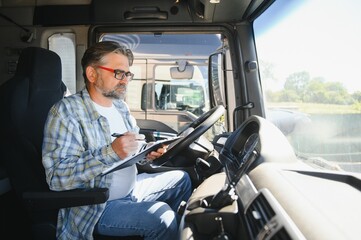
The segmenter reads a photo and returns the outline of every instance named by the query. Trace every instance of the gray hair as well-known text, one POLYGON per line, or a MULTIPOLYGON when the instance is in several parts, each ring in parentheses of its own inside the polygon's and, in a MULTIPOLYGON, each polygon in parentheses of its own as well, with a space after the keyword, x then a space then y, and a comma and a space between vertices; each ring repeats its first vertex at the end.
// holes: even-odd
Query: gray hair
POLYGON ((114 41, 103 41, 105 42, 100 42, 96 43, 88 48, 85 52, 81 61, 81 63, 83 71, 83 77, 86 84, 88 80, 86 76, 86 68, 89 66, 97 65, 101 64, 105 55, 112 52, 119 54, 121 54, 127 57, 129 61, 129 65, 130 67, 133 63, 134 57, 132 51, 114 41))

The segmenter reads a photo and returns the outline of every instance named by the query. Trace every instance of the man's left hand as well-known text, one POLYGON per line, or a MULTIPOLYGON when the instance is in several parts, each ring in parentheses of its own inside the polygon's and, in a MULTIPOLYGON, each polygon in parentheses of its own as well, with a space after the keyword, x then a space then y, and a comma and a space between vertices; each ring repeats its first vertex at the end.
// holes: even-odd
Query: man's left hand
POLYGON ((168 145, 166 145, 162 147, 157 149, 157 151, 153 151, 151 152, 147 155, 147 159, 148 161, 152 161, 157 158, 161 156, 167 151, 168 145))

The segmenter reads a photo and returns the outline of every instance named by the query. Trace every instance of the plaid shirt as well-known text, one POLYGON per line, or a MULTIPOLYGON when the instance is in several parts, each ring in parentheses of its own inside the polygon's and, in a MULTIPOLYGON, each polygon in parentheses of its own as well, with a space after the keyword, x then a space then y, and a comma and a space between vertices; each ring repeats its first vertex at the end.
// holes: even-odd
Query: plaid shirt
MULTIPOLYGON (((84 89, 78 93, 65 98, 54 105, 49 112, 45 126, 42 153, 47 182, 51 190, 60 191, 81 188, 108 187, 110 186, 112 174, 101 176, 100 175, 103 170, 119 160, 118 156, 113 150, 111 146, 111 135, 107 119, 100 115, 96 110, 94 106, 87 90, 84 89)), ((93 230, 105 207, 105 204, 100 204, 61 209, 58 214, 57 233, 57 239, 92 239, 93 230)), ((135 120, 130 114, 129 109, 124 101, 113 101, 115 106, 124 118, 125 125, 129 131, 139 132, 139 128, 136 124, 135 120)))

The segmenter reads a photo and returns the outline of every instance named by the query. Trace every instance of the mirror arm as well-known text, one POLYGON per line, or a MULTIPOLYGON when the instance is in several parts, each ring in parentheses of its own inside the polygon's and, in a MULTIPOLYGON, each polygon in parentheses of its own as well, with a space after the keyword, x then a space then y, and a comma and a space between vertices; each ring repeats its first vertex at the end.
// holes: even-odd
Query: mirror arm
POLYGON ((238 120, 237 118, 237 114, 236 113, 241 110, 246 110, 254 108, 254 104, 253 102, 249 102, 243 105, 237 106, 233 111, 233 126, 235 130, 236 128, 236 124, 238 120))

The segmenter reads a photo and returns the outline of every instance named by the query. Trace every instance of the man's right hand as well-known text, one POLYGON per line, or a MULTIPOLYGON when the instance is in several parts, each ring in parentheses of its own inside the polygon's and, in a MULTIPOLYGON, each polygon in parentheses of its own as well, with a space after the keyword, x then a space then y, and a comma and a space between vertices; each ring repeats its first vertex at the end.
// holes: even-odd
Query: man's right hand
POLYGON ((122 136, 115 138, 111 145, 116 154, 118 155, 120 159, 124 159, 129 156, 137 152, 139 148, 140 140, 143 144, 145 140, 145 136, 142 134, 138 134, 130 132, 125 132, 122 136))

